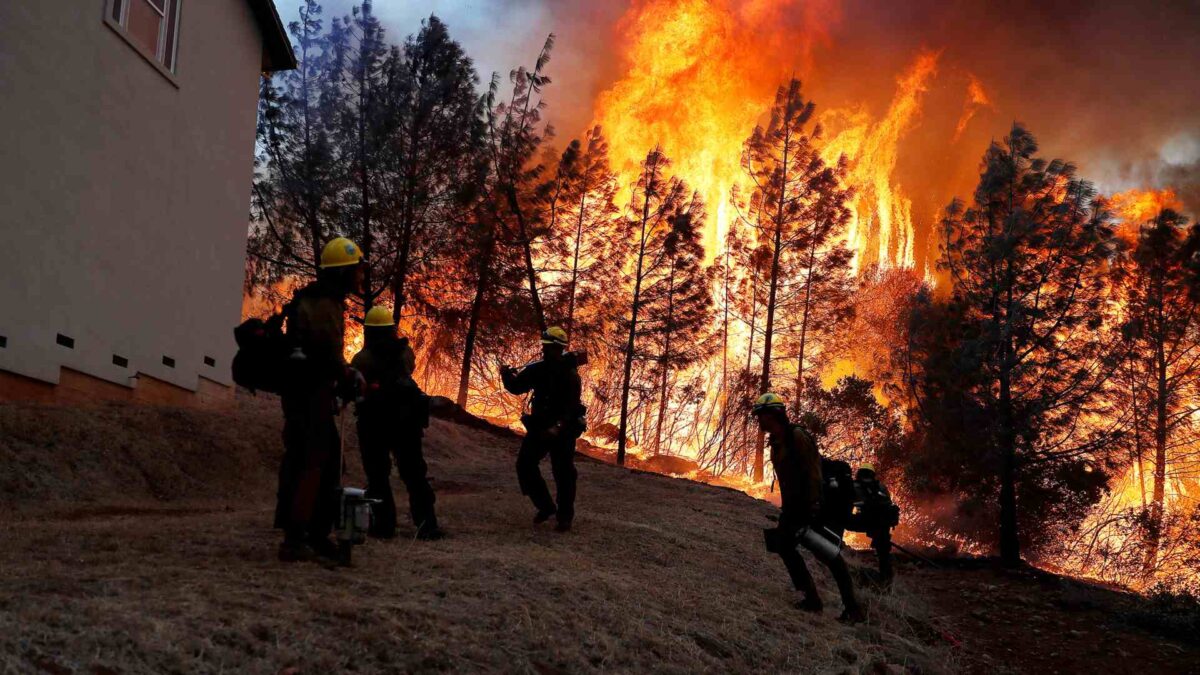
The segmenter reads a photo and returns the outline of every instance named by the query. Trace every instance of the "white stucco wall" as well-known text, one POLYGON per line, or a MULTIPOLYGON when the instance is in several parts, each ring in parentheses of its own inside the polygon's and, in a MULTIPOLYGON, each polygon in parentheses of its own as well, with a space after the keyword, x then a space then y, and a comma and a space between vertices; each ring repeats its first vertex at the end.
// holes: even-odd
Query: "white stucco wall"
POLYGON ((201 377, 228 384, 234 346, 231 329, 239 320, 262 38, 246 0, 182 0, 175 85, 161 74, 104 22, 105 0, 0 1, 0 332, 8 344, 0 350, 0 369, 56 383, 61 365, 120 384, 134 386, 138 371, 195 391, 201 377), (75 339, 74 350, 55 344, 59 332, 75 339), (127 369, 113 365, 113 353, 129 359, 127 369), (163 355, 175 358, 175 368, 163 366, 163 355), (215 367, 204 366, 204 356, 215 358, 215 367))

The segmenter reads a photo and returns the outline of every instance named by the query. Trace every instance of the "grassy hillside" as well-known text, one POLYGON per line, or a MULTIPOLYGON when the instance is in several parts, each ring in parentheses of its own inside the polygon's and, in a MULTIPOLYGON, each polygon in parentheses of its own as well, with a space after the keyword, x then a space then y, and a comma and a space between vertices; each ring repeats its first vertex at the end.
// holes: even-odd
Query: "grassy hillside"
MULTIPOLYGON (((581 459, 577 528, 564 536, 530 524, 532 510, 515 485, 516 437, 437 419, 430 431, 426 450, 448 539, 433 544, 402 538, 358 548, 353 569, 327 570, 313 564, 280 565, 274 557, 278 534, 270 529, 280 425, 276 402, 246 398, 227 414, 111 405, 82 410, 0 405, 0 485, 7 509, 0 524, 6 545, 0 551, 0 672, 234 672, 275 673, 487 671, 546 673, 603 672, 776 672, 921 673, 1022 671, 1020 623, 975 621, 972 602, 1003 581, 902 567, 897 589, 885 595, 863 591, 870 623, 846 628, 833 620, 840 607, 832 582, 818 564, 813 567, 828 604, 824 616, 797 612, 782 564, 762 550, 760 531, 774 507, 731 490, 637 472, 581 459), (998 640, 1003 625, 1012 641, 998 640)), ((1161 650, 1144 637, 1121 643, 1131 659, 1175 672, 1196 652, 1161 650)), ((351 482, 360 483, 352 424, 347 424, 351 482)), ((1053 607, 1036 606, 1048 628, 1061 620, 1053 607)))
POLYGON ((0 656, 8 669, 60 672, 275 672, 293 666, 301 672, 487 670, 526 672, 761 670, 875 672, 891 665, 931 672, 949 670, 948 652, 921 643, 924 621, 920 604, 905 592, 889 598, 867 594, 872 624, 851 629, 835 623, 836 593, 829 578, 819 577, 831 605, 823 617, 794 611, 784 569, 762 551, 760 529, 774 508, 733 491, 582 461, 577 529, 565 536, 530 525, 531 508, 517 490, 512 467, 517 439, 438 420, 430 431, 427 452, 449 538, 441 542, 372 543, 356 551, 356 568, 330 571, 315 565, 282 565, 274 559, 277 536, 269 528, 280 419, 270 400, 245 400, 229 414, 113 406, 84 410, 0 406, 0 483, 10 504, 0 565, 0 656))

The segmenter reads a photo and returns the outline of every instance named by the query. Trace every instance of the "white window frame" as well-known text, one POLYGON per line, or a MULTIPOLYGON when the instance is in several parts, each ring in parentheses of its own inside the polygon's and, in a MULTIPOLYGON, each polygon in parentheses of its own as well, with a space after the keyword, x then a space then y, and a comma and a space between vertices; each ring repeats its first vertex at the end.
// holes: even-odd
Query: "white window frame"
POLYGON ((158 8, 159 3, 154 0, 105 0, 104 21, 112 29, 172 83, 178 86, 177 80, 179 33, 181 12, 183 0, 160 0, 163 9, 158 8), (160 23, 156 49, 152 52, 129 35, 127 28, 128 16, 132 2, 146 3, 164 19, 160 23), (168 59, 166 39, 169 32, 175 37, 169 47, 171 51, 168 59), (166 18, 173 6, 174 11, 172 21, 174 25, 170 26, 166 18), (120 10, 119 17, 113 18, 116 8, 120 10))

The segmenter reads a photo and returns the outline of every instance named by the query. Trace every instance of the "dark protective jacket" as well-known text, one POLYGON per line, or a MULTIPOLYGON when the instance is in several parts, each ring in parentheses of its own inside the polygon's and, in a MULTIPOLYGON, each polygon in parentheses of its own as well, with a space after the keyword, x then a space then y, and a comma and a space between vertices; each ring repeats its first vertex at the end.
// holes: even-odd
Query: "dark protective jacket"
POLYGON ((320 380, 339 380, 345 371, 344 346, 344 296, 331 290, 327 285, 317 280, 297 291, 286 311, 287 321, 287 341, 292 348, 300 347, 305 356, 304 370, 310 375, 320 380))
POLYGON ((389 335, 382 339, 376 339, 368 332, 365 347, 352 358, 351 366, 361 374, 366 382, 366 389, 357 409, 362 421, 384 423, 395 429, 419 431, 428 425, 429 397, 424 394, 411 376, 415 362, 415 357, 407 339, 389 335))
POLYGON ((535 428, 547 429, 559 423, 575 423, 584 412, 581 399, 582 384, 575 362, 569 358, 536 361, 515 372, 507 371, 502 372, 502 380, 507 391, 519 395, 533 391, 529 420, 535 428))
POLYGON ((854 481, 855 496, 854 507, 854 516, 850 521, 851 529, 869 533, 888 530, 899 523, 899 509, 893 501, 887 488, 875 478, 861 478, 854 481))
POLYGON ((799 426, 794 426, 781 439, 772 434, 769 438, 772 463, 777 477, 782 501, 780 527, 784 529, 796 529, 811 524, 819 511, 822 487, 821 478, 821 459, 815 442, 811 436, 799 426))

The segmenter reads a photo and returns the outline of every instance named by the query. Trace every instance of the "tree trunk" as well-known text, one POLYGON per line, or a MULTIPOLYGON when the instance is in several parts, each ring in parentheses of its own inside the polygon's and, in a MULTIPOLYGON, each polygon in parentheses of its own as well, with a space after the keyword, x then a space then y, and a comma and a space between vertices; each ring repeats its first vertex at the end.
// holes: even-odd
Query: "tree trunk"
POLYGON ((518 223, 518 235, 521 241, 526 270, 527 278, 535 320, 540 331, 545 331, 547 326, 537 286, 536 272, 533 261, 531 247, 531 242, 523 213, 520 207, 514 185, 506 185, 505 191, 510 206, 518 223))
POLYGON ((626 436, 628 424, 628 401, 635 348, 637 320, 640 307, 640 295, 648 225, 650 204, 652 193, 652 181, 648 179, 644 197, 640 238, 635 277, 635 285, 632 298, 630 326, 626 345, 622 384, 621 403, 618 431, 617 465, 624 465, 627 442, 626 436))
POLYGON ((723 280, 722 354, 721 390, 717 400, 721 408, 719 423, 719 442, 717 460, 720 474, 724 472, 728 430, 728 417, 729 397, 728 374, 729 328, 729 307, 730 303, 729 284, 730 258, 727 239, 723 280))
POLYGON ((675 261, 673 258, 668 283, 668 306, 666 320, 664 326, 664 345, 662 359, 658 419, 657 417, 654 447, 655 454, 661 454, 661 440, 663 424, 665 418, 668 398, 668 388, 669 366, 671 355, 671 334, 673 323, 673 304, 675 261))
POLYGON ((491 269, 495 246, 495 238, 490 232, 486 237, 479 261, 476 291, 472 303, 469 323, 464 346, 464 355, 461 367, 458 391, 456 401, 459 406, 465 408, 467 400, 473 356, 482 310, 491 281, 491 269))
POLYGON ((1020 566, 1020 547, 1016 495, 1016 454, 1011 385, 1013 350, 1011 328, 1008 324, 1011 320, 1012 294, 1011 271, 1008 272, 1006 308, 1002 325, 1003 336, 1001 354, 999 415, 1000 419, 999 448, 1001 455, 1000 522, 1000 555, 1003 564, 1010 567, 1020 566))
POLYGON ((1157 306, 1154 364, 1156 381, 1155 402, 1155 460, 1153 490, 1149 514, 1148 532, 1149 538, 1144 565, 1144 574, 1148 577, 1153 575, 1156 569, 1164 516, 1166 452, 1168 432, 1167 407, 1169 393, 1167 379, 1167 366, 1165 352, 1165 344, 1166 338, 1162 313, 1163 298, 1160 291, 1157 306))
POLYGON ((583 224, 585 219, 587 190, 585 181, 585 187, 580 199, 580 209, 574 246, 573 259, 570 284, 569 302, 566 323, 566 329, 569 337, 573 333, 576 302, 577 286, 583 224))
POLYGON ((812 301, 811 295, 812 287, 812 274, 815 263, 816 237, 814 233, 813 241, 810 247, 810 257, 807 265, 805 294, 803 304, 800 341, 797 359, 797 374, 795 394, 793 405, 794 414, 798 416, 801 410, 801 399, 804 388, 804 364, 807 336, 807 331, 812 301))
MULTIPOLYGON (((774 247, 769 284, 766 321, 764 328, 764 351, 760 382, 760 394, 770 390, 770 378, 772 351, 773 327, 778 285, 778 277, 780 265, 782 234, 782 224, 777 222, 774 234, 774 247)), ((756 440, 753 473, 753 480, 760 483, 763 479, 764 469, 764 433, 760 427, 756 440)))

